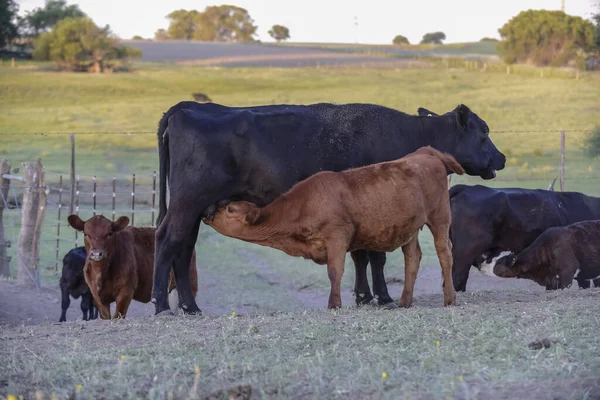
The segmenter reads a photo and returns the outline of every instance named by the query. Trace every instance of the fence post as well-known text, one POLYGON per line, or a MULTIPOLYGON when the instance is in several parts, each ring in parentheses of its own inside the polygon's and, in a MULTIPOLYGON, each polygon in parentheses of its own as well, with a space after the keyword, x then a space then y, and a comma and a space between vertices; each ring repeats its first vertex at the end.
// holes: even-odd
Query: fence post
POLYGON ((24 172, 25 185, 24 190, 24 196, 22 206, 22 223, 18 246, 18 281, 26 286, 30 286, 40 289, 39 259, 40 235, 46 207, 46 195, 44 185, 44 176, 43 167, 39 158, 37 162, 26 162, 22 163, 24 172))
POLYGON ((132 194, 131 192, 132 200, 132 211, 131 226, 136 226, 134 225, 135 209, 135 174, 133 174, 132 181, 132 194))
POLYGON ((559 171, 559 175, 560 191, 564 191, 565 169, 565 155, 566 151, 565 144, 565 132, 563 129, 560 133, 560 145, 561 149, 559 171))
POLYGON ((97 185, 96 176, 93 176, 93 189, 92 193, 93 199, 93 216, 96 216, 96 191, 97 185))
MULTIPOLYGON (((79 175, 77 175, 75 181, 75 209, 74 211, 76 215, 79 215, 79 175)), ((75 247, 78 247, 78 232, 79 231, 75 230, 75 247)))
POLYGON ((153 174, 153 179, 152 198, 151 218, 151 226, 155 228, 155 207, 156 187, 156 171, 154 171, 153 174))
POLYGON ((59 189, 58 206, 57 229, 56 250, 56 254, 55 271, 57 271, 59 262, 60 250, 60 234, 61 216, 62 202, 63 182, 63 178, 62 173, 59 177, 59 189))
POLYGON ((10 184, 10 179, 2 177, 5 174, 10 174, 10 169, 11 165, 9 160, 3 160, 0 164, 0 276, 10 276, 10 259, 8 258, 6 249, 10 246, 10 242, 6 240, 5 229, 3 223, 3 214, 4 210, 8 205, 8 195, 10 184))
POLYGON ((116 177, 113 177, 112 180, 112 221, 116 220, 115 219, 116 213, 116 177))
POLYGON ((71 196, 69 213, 73 215, 74 208, 75 186, 75 141, 74 133, 70 133, 71 151, 71 196))

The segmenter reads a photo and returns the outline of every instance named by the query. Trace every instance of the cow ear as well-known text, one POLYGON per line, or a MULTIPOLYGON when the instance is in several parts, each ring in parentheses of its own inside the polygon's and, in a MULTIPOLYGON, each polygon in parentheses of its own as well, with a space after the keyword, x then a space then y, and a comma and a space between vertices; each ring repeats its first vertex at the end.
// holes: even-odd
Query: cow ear
POLYGON ((254 225, 256 223, 260 216, 260 209, 258 206, 254 206, 249 209, 245 216, 245 222, 250 225, 254 225))
POLYGON ((456 114, 457 122, 460 127, 465 128, 468 126, 469 119, 471 114, 471 110, 465 105, 461 104, 455 108, 456 114))
POLYGON ((431 116, 435 117, 439 116, 438 114, 427 109, 422 107, 419 107, 418 110, 418 115, 423 117, 427 116, 431 116))
POLYGON ((129 218, 126 216, 120 216, 116 221, 112 223, 112 228, 113 232, 117 232, 122 230, 128 226, 129 222, 129 218))
POLYGON ((81 219, 78 215, 72 214, 73 215, 69 215, 67 219, 70 226, 76 230, 82 232, 84 231, 84 226, 85 222, 81 220, 81 219))

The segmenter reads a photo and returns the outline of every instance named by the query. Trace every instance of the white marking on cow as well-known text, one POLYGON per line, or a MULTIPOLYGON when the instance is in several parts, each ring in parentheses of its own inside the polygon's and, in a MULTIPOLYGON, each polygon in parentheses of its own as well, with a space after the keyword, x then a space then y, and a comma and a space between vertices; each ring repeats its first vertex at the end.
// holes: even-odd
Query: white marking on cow
POLYGON ((495 257, 490 261, 488 262, 486 261, 482 262, 480 270, 481 273, 488 276, 496 277, 498 276, 494 274, 494 268, 497 261, 501 258, 505 256, 513 254, 512 252, 508 251, 503 251, 495 257))
POLYGON ((573 278, 576 279, 578 276, 580 272, 580 269, 578 268, 575 273, 573 278))
POLYGON ((594 282, 594 280, 595 280, 599 278, 600 278, 600 275, 594 278, 590 279, 589 278, 590 284, 590 288, 595 288, 596 286, 594 282))

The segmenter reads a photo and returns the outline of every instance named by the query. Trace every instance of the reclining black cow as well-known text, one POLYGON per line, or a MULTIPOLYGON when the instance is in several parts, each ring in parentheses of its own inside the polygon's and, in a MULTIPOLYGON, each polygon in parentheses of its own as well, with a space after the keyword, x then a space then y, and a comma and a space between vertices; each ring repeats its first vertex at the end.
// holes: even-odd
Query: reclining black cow
POLYGON ((96 319, 98 315, 98 309, 95 307, 90 290, 85 280, 83 271, 86 259, 86 251, 84 246, 80 246, 69 251, 63 258, 63 263, 62 274, 60 280, 60 284, 62 299, 62 310, 59 322, 66 322, 66 312, 70 305, 70 296, 77 298, 81 297, 81 309, 83 313, 83 320, 89 320, 96 319))
POLYGON ((553 227, 546 230, 529 246, 517 254, 512 253, 500 258, 494 263, 483 263, 480 270, 488 275, 508 278, 514 277, 532 280, 549 290, 563 289, 571 286, 573 279, 577 280, 578 286, 585 289, 596 286, 600 286, 600 221, 585 221, 561 227, 553 227))
POLYGON ((477 185, 473 186, 455 185, 450 190, 452 217, 450 233, 453 249, 453 280, 456 291, 465 291, 470 268, 474 266, 480 269, 484 263, 487 271, 493 270, 495 261, 510 253, 519 253, 529 246, 548 228, 568 225, 582 221, 600 219, 600 198, 595 198, 576 192, 558 192, 543 190, 532 190, 513 188, 493 188, 477 185))
MULTIPOLYGON (((492 179, 505 165, 505 157, 490 141, 488 125, 467 107, 461 104, 453 110, 437 117, 412 116, 393 109, 371 104, 345 104, 281 105, 233 108, 212 103, 180 102, 167 111, 159 123, 158 136, 160 171, 159 215, 157 219, 153 296, 157 314, 168 311, 167 290, 170 268, 174 268, 182 308, 188 313, 200 313, 191 291, 188 267, 202 218, 215 212, 217 203, 238 200, 246 200, 262 206, 270 202, 301 180, 323 170, 337 171, 400 158, 426 145, 451 154, 462 164, 467 174, 492 179), (166 200, 167 179, 170 195, 168 211, 166 200)), ((374 282, 374 289, 380 303, 392 302, 383 282, 374 282)), ((355 255, 385 259, 385 254, 359 252, 355 255)))

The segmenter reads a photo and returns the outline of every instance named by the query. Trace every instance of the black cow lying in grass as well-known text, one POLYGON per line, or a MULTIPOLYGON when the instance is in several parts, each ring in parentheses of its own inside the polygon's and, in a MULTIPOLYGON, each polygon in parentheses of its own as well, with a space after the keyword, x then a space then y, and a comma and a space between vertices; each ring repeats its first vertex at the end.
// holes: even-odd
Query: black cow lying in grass
POLYGON ((96 319, 98 315, 98 311, 93 301, 89 287, 85 281, 83 271, 87 256, 84 245, 71 250, 64 256, 63 261, 62 275, 60 279, 60 285, 62 297, 62 312, 59 322, 66 322, 66 312, 70 305, 70 296, 77 298, 81 297, 81 309, 83 313, 83 320, 87 320, 96 319))
POLYGON ((561 289, 571 286, 573 279, 576 279, 580 288, 586 288, 600 286, 600 221, 586 221, 562 227, 553 227, 548 229, 543 233, 529 246, 518 254, 512 254, 501 257, 494 263, 482 263, 481 271, 493 276, 509 278, 513 277, 529 279, 543 286, 548 290, 561 289))

